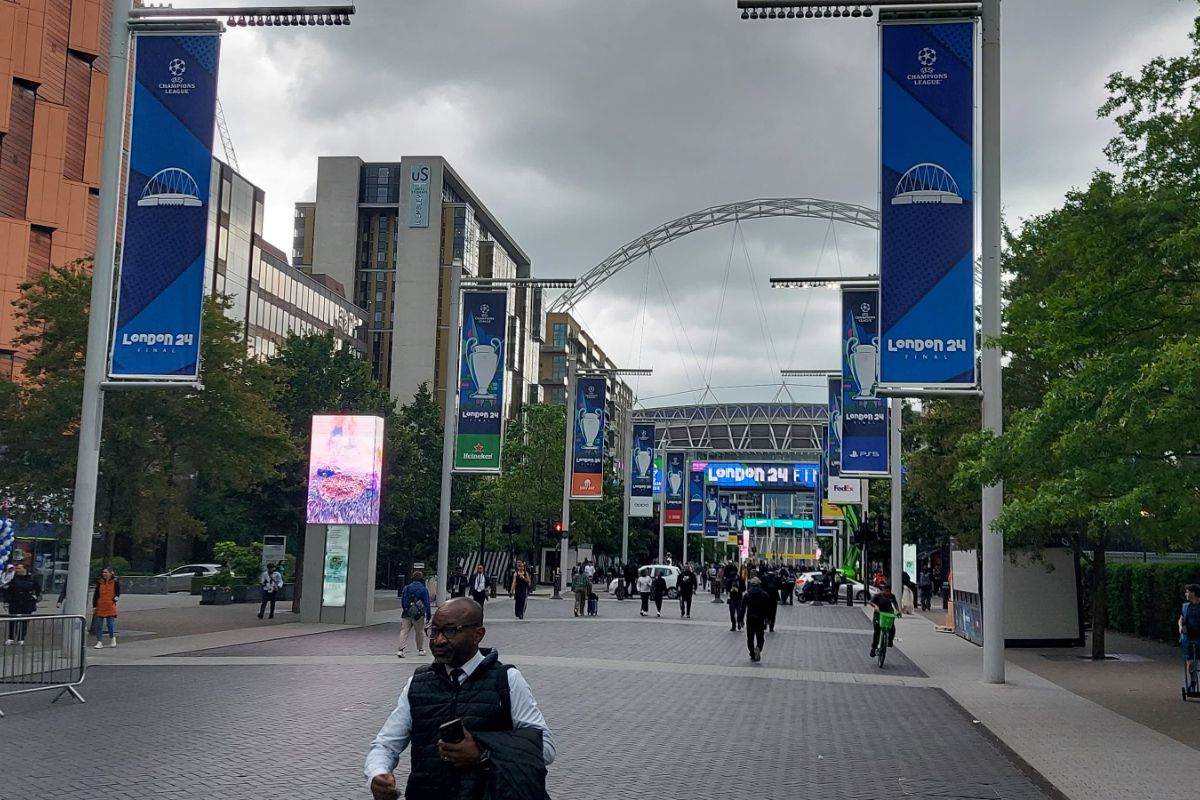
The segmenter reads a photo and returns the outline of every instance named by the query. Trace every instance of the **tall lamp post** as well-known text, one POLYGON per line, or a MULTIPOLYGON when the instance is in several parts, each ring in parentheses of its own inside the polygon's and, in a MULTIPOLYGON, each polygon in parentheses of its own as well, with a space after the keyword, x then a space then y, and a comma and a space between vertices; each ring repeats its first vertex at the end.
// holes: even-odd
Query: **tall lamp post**
POLYGON ((74 486, 65 613, 85 615, 96 502, 103 420, 103 393, 108 390, 177 387, 202 389, 200 382, 107 381, 108 345, 116 265, 117 223, 124 162, 123 148, 126 124, 130 37, 131 30, 181 32, 222 30, 221 18, 231 27, 256 26, 349 25, 356 8, 352 5, 196 8, 132 8, 132 0, 112 0, 107 91, 106 95, 95 255, 90 299, 76 472, 74 486))
MULTIPOLYGON (((819 18, 870 18, 874 7, 881 7, 880 15, 895 18, 978 17, 981 21, 981 191, 982 361, 981 380, 983 429, 998 435, 1002 432, 1002 356, 996 341, 1001 331, 1001 169, 1000 58, 1001 0, 870 0, 858 3, 833 3, 810 0, 736 0, 742 19, 771 19, 788 21, 819 18)), ((992 528, 1003 502, 1003 484, 998 482, 983 489, 982 496, 984 682, 1003 683, 1005 679, 1004 638, 1004 549, 1002 536, 992 528)), ((957 396, 976 394, 972 392, 915 393, 905 390, 891 396, 957 396)))

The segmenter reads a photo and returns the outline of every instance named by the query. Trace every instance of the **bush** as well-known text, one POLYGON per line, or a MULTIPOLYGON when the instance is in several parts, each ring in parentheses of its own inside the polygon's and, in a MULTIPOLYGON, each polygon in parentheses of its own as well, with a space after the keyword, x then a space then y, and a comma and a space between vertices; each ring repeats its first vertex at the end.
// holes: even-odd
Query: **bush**
POLYGON ((90 579, 93 581, 97 580, 104 566, 110 566, 118 578, 130 572, 130 563, 124 558, 119 556, 115 556, 106 563, 103 559, 92 559, 90 563, 90 579))
POLYGON ((1200 583, 1200 563, 1107 563, 1107 592, 1109 627, 1115 631, 1172 643, 1178 639, 1177 620, 1184 600, 1183 587, 1190 583, 1200 583))
POLYGON ((243 546, 231 541, 224 541, 216 544, 214 548, 214 557, 222 566, 221 572, 209 584, 227 586, 249 584, 257 584, 261 570, 262 547, 260 543, 243 546))

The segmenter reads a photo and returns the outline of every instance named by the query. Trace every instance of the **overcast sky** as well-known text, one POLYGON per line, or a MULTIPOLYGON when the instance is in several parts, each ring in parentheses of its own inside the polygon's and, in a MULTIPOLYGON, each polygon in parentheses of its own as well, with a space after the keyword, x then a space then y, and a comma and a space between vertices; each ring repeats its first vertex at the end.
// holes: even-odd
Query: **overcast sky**
MULTIPOLYGON (((811 197, 877 207, 877 27, 867 20, 743 21, 730 0, 360 0, 350 28, 232 29, 224 39, 220 93, 243 174, 267 192, 266 238, 290 253, 293 202, 314 199, 318 155, 349 155, 385 162, 410 154, 444 154, 531 258, 535 276, 580 276, 616 249, 660 224, 708 206, 761 197, 811 197)), ((580 303, 576 314, 619 365, 655 368, 636 388, 647 406, 694 402, 707 384, 720 401, 775 398, 782 368, 837 369, 837 295, 829 290, 770 290, 769 276, 874 273, 875 232, 818 220, 753 220, 690 235, 629 266, 580 303)), ((1113 131, 1110 122, 1096 118, 1108 73, 1136 69, 1155 54, 1182 54, 1197 5, 1189 0, 1006 0, 1003 5, 1003 203, 1010 224, 1050 209, 1105 162, 1101 149, 1113 131)), ((823 399, 816 381, 789 378, 791 396, 803 402, 823 399)))

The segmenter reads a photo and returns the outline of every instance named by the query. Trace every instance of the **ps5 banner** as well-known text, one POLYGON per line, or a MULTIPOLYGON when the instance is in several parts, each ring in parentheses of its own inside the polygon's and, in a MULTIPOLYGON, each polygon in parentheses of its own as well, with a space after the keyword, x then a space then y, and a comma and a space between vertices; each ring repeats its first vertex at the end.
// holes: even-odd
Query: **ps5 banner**
POLYGON ((839 476, 841 465, 841 426, 842 380, 838 377, 829 377, 828 382, 828 416, 827 441, 826 478, 839 476))
POLYGON ((654 501, 653 483, 655 462, 655 425, 638 423, 632 426, 630 493, 629 513, 631 517, 652 517, 654 501))
POLYGON ((215 109, 220 40, 218 34, 166 35, 136 34, 134 38, 135 62, 130 147, 126 178, 125 221, 109 373, 111 377, 157 380, 195 380, 200 374, 200 348, 215 109))
POLYGON ((975 27, 972 21, 926 24, 885 23, 881 25, 881 166, 880 299, 881 337, 880 383, 890 387, 923 386, 963 387, 975 383, 974 285, 974 173, 973 136, 975 27))
POLYGON ((504 416, 503 412, 504 368, 507 328, 506 291, 468 291, 463 294, 460 355, 460 376, 454 470, 458 472, 496 473, 500 471, 504 416))
POLYGON ((718 538, 721 531, 719 520, 719 511, 721 500, 719 487, 714 484, 705 484, 704 522, 704 537, 709 538, 718 538))
POLYGON ((666 456, 664 509, 665 517, 664 525, 671 526, 680 526, 684 525, 685 460, 683 452, 668 452, 666 456))
POLYGON ((877 386, 878 294, 875 289, 844 289, 842 293, 842 379, 840 476, 867 476, 888 474, 888 422, 886 400, 877 398, 875 392, 877 386))
POLYGON ((687 508, 688 514, 688 520, 687 529, 688 533, 705 533, 705 488, 703 472, 693 471, 689 473, 688 502, 687 508))
POLYGON ((572 464, 571 499, 598 499, 602 498, 604 441, 606 406, 606 379, 602 377, 581 377, 576 382, 576 397, 573 420, 574 424, 574 440, 572 464))

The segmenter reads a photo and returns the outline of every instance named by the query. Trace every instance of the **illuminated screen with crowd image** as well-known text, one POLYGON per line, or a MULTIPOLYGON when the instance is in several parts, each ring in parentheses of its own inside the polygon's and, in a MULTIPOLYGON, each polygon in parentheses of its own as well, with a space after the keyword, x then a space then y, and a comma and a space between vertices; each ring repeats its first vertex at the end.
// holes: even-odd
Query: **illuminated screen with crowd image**
POLYGON ((313 417, 309 470, 306 520, 310 524, 378 524, 379 518, 384 420, 376 416, 318 415, 313 417))

